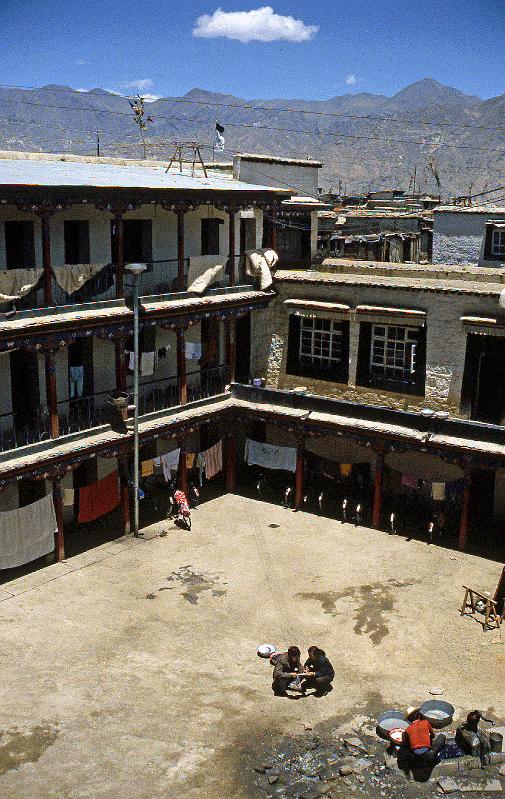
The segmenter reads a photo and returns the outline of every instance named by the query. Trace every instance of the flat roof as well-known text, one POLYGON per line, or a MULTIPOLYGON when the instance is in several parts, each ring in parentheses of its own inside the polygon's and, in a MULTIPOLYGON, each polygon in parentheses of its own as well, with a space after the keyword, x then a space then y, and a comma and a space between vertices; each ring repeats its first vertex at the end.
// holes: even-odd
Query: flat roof
POLYGON ((187 190, 239 192, 254 194, 260 192, 289 196, 290 192, 285 189, 248 183, 234 179, 226 174, 208 174, 207 179, 202 173, 191 176, 189 169, 183 169, 182 175, 175 166, 167 173, 167 163, 150 161, 148 165, 125 159, 107 159, 66 155, 53 156, 46 154, 9 153, 0 151, 0 187, 64 187, 73 188, 84 187, 110 189, 187 190))
POLYGON ((505 215, 505 206, 468 206, 444 205, 440 205, 433 208, 431 212, 442 213, 460 213, 481 214, 485 215, 494 214, 501 214, 505 215))
POLYGON ((288 164, 301 166, 321 168, 323 166, 322 162, 309 159, 300 159, 272 156, 274 155, 244 153, 240 153, 235 157, 242 159, 253 161, 258 161, 272 163, 288 164))

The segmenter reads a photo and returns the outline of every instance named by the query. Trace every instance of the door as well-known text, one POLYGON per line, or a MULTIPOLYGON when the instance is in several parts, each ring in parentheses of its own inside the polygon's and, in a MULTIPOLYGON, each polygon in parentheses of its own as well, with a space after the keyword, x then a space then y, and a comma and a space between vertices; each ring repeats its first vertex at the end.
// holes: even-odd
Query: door
POLYGON ((34 223, 30 221, 5 221, 5 228, 6 269, 29 268, 35 268, 35 262, 34 223))
POLYGON ((18 435, 24 430, 36 433, 38 420, 40 419, 40 399, 38 358, 36 353, 24 350, 18 350, 10 354, 11 380, 11 392, 12 406, 15 426, 18 435))
POLYGON ((462 406, 470 405, 470 419, 495 424, 501 424, 505 410, 505 339, 497 336, 482 336, 470 334, 468 339, 462 397, 462 406))

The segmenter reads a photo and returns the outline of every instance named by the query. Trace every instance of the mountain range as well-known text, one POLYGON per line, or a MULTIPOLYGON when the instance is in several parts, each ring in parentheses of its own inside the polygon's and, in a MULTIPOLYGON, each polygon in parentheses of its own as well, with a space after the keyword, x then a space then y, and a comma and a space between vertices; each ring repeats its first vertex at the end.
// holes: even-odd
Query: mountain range
MULTIPOLYGON (((505 183, 505 94, 485 100, 427 78, 407 86, 391 97, 365 93, 339 95, 325 100, 273 99, 246 99, 196 88, 182 96, 159 99, 145 104, 145 115, 150 117, 145 134, 146 157, 168 161, 177 141, 198 140, 205 159, 210 161, 216 120, 225 127, 226 152, 215 154, 217 159, 230 160, 234 152, 268 153, 272 155, 320 159, 323 163, 320 185, 355 192, 389 187, 411 189, 415 170, 417 189, 447 196, 480 192, 505 183)), ((0 88, 0 145, 1 149, 97 154, 97 132, 99 133, 101 155, 144 157, 144 147, 127 98, 102 89, 76 90, 66 86, 50 85, 35 89, 0 88)))

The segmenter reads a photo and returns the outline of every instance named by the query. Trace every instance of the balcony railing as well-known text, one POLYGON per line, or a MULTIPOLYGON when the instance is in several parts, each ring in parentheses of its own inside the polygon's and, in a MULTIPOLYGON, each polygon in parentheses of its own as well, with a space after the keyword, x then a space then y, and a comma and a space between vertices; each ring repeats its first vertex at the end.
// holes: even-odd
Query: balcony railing
MULTIPOLYGON (((99 392, 85 397, 60 401, 58 405, 59 431, 61 436, 92 429, 108 423, 113 419, 115 412, 109 401, 110 394, 115 390, 99 392)), ((5 451, 45 440, 50 438, 50 430, 49 415, 46 409, 41 409, 29 424, 19 422, 16 414, 0 414, 0 451, 5 451)), ((143 383, 139 387, 139 412, 140 416, 175 407, 179 404, 180 381, 177 375, 162 379, 143 383)), ((188 403, 223 393, 227 382, 227 368, 222 365, 208 369, 187 372, 187 399, 188 403)))

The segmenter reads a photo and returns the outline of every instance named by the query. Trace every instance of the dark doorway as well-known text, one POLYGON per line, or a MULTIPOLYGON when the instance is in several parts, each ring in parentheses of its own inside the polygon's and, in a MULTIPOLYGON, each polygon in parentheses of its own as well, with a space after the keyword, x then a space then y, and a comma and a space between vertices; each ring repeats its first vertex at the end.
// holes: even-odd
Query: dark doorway
POLYGON ((18 491, 19 507, 25 507, 43 498, 46 494, 46 485, 44 480, 39 480, 25 479, 18 482, 18 491))
POLYGON ((249 250, 254 250, 256 247, 256 220, 253 218, 242 218, 240 221, 240 254, 241 254, 249 250))
POLYGON ((250 312, 238 318, 236 322, 236 352, 235 375, 236 382, 243 383, 249 383, 250 377, 251 337, 250 312))
POLYGON ((38 358, 36 353, 24 350, 18 350, 10 354, 12 408, 16 430, 19 436, 22 430, 31 430, 35 428, 37 422, 40 418, 40 399, 38 358))
POLYGON ((6 264, 7 269, 28 268, 35 268, 35 260, 34 223, 30 221, 5 221, 5 230, 6 264))
POLYGON ((219 255, 220 251, 220 225, 224 224, 223 220, 216 218, 206 218, 201 220, 201 255, 219 255))
POLYGON ((220 361, 219 344, 219 321, 213 317, 208 319, 203 319, 201 323, 201 333, 202 355, 200 365, 202 370, 213 368, 219 366, 220 361))
POLYGON ((489 528, 492 522, 495 490, 495 471, 491 469, 478 469, 473 473, 472 478, 469 513, 470 530, 472 531, 472 544, 485 544, 489 536, 489 528))
MULTIPOLYGON (((148 263, 152 261, 152 220, 124 220, 124 259, 125 263, 148 263)), ((111 252, 114 252, 113 230, 114 222, 112 219, 111 224, 111 252)))
POLYGON ((68 220, 64 222, 64 242, 65 264, 86 264, 90 262, 90 251, 89 222, 82 220, 68 220))
POLYGON ((462 393, 462 408, 465 409, 470 419, 495 424, 501 424, 505 411, 505 338, 494 336, 468 334, 462 393))
POLYGON ((93 337, 89 337, 78 339, 68 346, 69 386, 69 396, 72 398, 89 396, 93 394, 94 390, 93 357, 93 337), (73 377, 75 383, 80 376, 75 370, 82 369, 82 389, 81 393, 77 390, 79 385, 73 387, 74 391, 72 391, 71 381, 73 377))

